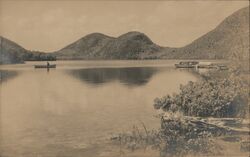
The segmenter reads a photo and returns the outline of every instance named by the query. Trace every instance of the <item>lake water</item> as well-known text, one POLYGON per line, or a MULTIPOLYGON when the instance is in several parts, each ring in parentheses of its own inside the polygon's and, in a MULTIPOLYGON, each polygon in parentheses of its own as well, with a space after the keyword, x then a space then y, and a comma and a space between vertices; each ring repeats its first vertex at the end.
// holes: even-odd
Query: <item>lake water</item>
MULTIPOLYGON (((12 65, 4 65, 0 66, 1 75, 0 92, 0 157, 66 157, 77 156, 82 157, 117 156, 111 147, 107 147, 104 143, 114 134, 130 131, 133 125, 140 125, 142 121, 148 129, 159 128, 159 119, 155 118, 158 112, 153 107, 153 102, 154 98, 159 97, 179 91, 180 84, 185 84, 189 81, 194 81, 198 79, 199 75, 191 71, 175 69, 173 65, 178 61, 169 61, 162 60, 158 61, 56 61, 57 68, 48 70, 44 69, 34 69, 33 64, 47 64, 44 62, 27 62, 26 64, 12 65)), ((144 157, 148 154, 144 152, 144 157)))

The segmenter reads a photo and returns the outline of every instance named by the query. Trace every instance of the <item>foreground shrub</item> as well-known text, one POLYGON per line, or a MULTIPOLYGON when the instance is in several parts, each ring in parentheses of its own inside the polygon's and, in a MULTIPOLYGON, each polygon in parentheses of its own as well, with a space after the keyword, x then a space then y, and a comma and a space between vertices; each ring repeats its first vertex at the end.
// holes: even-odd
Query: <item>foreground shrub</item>
POLYGON ((248 101, 249 97, 248 82, 245 80, 238 77, 232 76, 227 77, 229 78, 206 79, 196 82, 190 82, 186 85, 181 85, 179 94, 175 94, 171 96, 170 95, 160 98, 156 98, 154 101, 154 105, 155 109, 161 109, 164 111, 169 111, 173 112, 180 111, 184 113, 184 115, 191 116, 195 116, 210 117, 208 116, 217 117, 244 117, 249 111, 249 106, 248 101))

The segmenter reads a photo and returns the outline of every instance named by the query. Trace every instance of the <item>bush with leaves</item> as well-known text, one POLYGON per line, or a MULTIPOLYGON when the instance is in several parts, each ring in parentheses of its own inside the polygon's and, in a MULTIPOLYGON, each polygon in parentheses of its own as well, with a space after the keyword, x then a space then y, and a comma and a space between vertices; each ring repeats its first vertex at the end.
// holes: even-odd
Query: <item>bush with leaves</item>
POLYGON ((181 85, 179 94, 168 95, 164 97, 154 99, 154 105, 155 109, 161 109, 164 111, 168 111, 173 112, 180 111, 184 113, 184 115, 190 116, 213 117, 244 117, 249 111, 249 106, 248 102, 249 96, 249 84, 246 80, 233 75, 229 75, 225 78, 203 79, 195 83, 190 81, 187 85, 181 85))

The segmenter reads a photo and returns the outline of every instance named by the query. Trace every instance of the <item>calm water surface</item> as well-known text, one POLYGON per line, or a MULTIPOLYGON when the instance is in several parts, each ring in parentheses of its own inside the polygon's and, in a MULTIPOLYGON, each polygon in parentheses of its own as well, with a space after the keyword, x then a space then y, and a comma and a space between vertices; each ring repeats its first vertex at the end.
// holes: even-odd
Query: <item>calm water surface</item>
POLYGON ((0 136, 0 157, 33 157, 37 156, 46 157, 57 157, 84 156, 88 157, 107 156, 118 156, 111 148, 102 143, 108 139, 112 134, 129 131, 133 125, 137 125, 143 122, 150 129, 159 127, 159 119, 153 117, 158 113, 153 107, 153 102, 154 98, 177 92, 180 84, 184 84, 190 81, 194 81, 198 79, 198 75, 189 71, 175 69, 173 65, 176 61, 163 61, 56 61, 57 68, 48 70, 44 69, 34 69, 33 64, 45 64, 45 62, 29 62, 25 64, 0 66, 1 75, 0 92, 0 136))

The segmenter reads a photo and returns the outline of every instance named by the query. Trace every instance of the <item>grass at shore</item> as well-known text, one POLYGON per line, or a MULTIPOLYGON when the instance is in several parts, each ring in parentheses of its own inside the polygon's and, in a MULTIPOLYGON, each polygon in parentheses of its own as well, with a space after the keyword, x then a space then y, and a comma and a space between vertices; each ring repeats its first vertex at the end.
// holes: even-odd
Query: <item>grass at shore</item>
POLYGON ((249 153, 250 145, 248 137, 249 137, 249 122, 247 123, 248 129, 243 125, 247 124, 243 121, 241 121, 237 118, 230 119, 220 118, 214 118, 188 117, 180 115, 172 114, 163 114, 160 119, 162 126, 157 130, 147 130, 143 124, 140 126, 134 126, 131 132, 123 133, 117 135, 111 138, 113 144, 119 145, 121 152, 126 152, 123 150, 128 150, 132 152, 140 150, 158 150, 161 157, 169 156, 173 157, 192 156, 202 156, 206 155, 211 156, 226 156, 230 155, 239 156, 244 156, 249 153))

